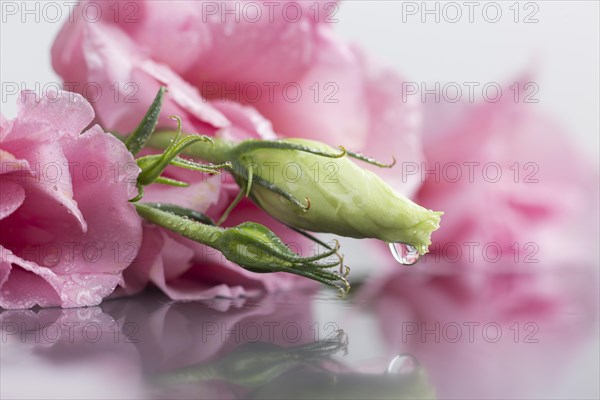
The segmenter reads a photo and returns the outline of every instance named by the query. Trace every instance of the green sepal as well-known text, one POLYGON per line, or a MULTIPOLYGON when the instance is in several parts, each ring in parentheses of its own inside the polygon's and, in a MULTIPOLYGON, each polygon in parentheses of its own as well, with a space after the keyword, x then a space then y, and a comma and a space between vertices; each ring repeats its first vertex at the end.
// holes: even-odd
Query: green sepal
POLYGON ((176 205, 167 203, 144 203, 144 204, 159 210, 171 213, 203 224, 210 225, 214 226, 215 224, 213 220, 205 214, 195 210, 190 209, 176 205))
POLYGON ((171 162, 171 165, 191 170, 212 174, 216 174, 220 173, 220 169, 228 169, 232 167, 232 163, 228 162, 221 164, 211 164, 213 163, 205 164, 200 163, 190 160, 179 157, 175 157, 171 162))
POLYGON ((161 184, 178 187, 189 187, 189 183, 182 181, 162 176, 159 176, 154 182, 154 183, 161 184))
POLYGON ((136 209, 139 215, 145 219, 157 225, 172 231, 192 240, 209 246, 215 248, 219 238, 223 233, 224 229, 212 225, 199 222, 194 218, 189 217, 193 211, 184 209, 185 208, 169 205, 164 205, 161 203, 135 203, 136 209))
POLYGON ((170 165, 172 160, 188 146, 196 142, 207 140, 202 136, 185 136, 174 141, 170 147, 157 157, 149 156, 138 159, 138 164, 142 170, 138 177, 138 185, 146 186, 155 182, 165 169, 170 165))
POLYGON ((127 148, 133 155, 137 155, 144 147, 154 131, 158 122, 159 117, 163 101, 164 95, 166 91, 166 87, 161 87, 158 92, 142 120, 132 134, 126 138, 124 142, 127 148))

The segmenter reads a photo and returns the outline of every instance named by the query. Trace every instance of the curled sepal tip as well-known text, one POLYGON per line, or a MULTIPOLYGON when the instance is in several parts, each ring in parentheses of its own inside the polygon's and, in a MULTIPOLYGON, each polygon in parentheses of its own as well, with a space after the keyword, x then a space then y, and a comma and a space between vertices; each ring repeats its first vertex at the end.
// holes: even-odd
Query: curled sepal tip
POLYGON ((239 156, 252 151, 269 149, 282 150, 290 150, 303 152, 328 158, 343 158, 347 153, 346 149, 342 146, 337 146, 341 153, 337 153, 329 151, 325 151, 316 147, 298 143, 295 143, 288 140, 275 140, 271 141, 267 140, 247 140, 240 143, 234 148, 233 152, 239 156))
POLYGON ((397 162, 396 158, 392 155, 392 162, 387 164, 377 160, 371 157, 366 156, 360 153, 356 152, 347 151, 348 156, 352 158, 357 159, 362 161, 376 166, 382 168, 391 168, 395 166, 397 162))
POLYGON ((214 226, 215 224, 213 220, 209 217, 203 213, 198 211, 179 206, 174 204, 166 203, 155 202, 153 203, 144 203, 144 205, 151 207, 158 210, 171 213, 176 215, 182 217, 204 224, 214 226))

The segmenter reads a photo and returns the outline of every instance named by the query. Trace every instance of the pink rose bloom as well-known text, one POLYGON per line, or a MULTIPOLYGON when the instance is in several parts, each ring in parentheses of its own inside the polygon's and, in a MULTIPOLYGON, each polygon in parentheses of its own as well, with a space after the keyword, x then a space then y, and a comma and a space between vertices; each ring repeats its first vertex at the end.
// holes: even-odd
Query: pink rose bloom
MULTIPOLYGON (((427 110, 425 131, 426 167, 430 171, 424 178, 424 183, 416 197, 416 201, 425 207, 444 210, 444 223, 433 235, 432 253, 426 257, 434 263, 422 263, 423 270, 433 271, 438 268, 446 274, 465 268, 502 273, 530 273, 534 271, 565 267, 572 269, 591 267, 598 264, 597 253, 591 250, 598 245, 598 170, 574 145, 567 135, 553 119, 537 110, 538 105, 514 101, 513 92, 505 88, 503 97, 499 102, 464 105, 429 104, 427 110), (433 265, 440 257, 453 262, 443 265, 433 265)), ((423 176, 425 166, 420 166, 417 175, 423 176)))
MULTIPOLYGON (((343 144, 388 162, 394 154, 398 159, 417 162, 422 158, 417 135, 419 108, 401 101, 402 79, 393 72, 370 61, 363 53, 337 38, 329 25, 309 19, 307 8, 302 4, 305 19, 294 24, 279 16, 256 23, 233 19, 221 24, 219 15, 204 19, 208 2, 136 2, 139 11, 133 17, 138 21, 134 23, 125 18, 114 19, 114 10, 104 9, 102 21, 88 23, 82 16, 82 5, 74 11, 74 22, 65 24, 52 50, 54 68, 65 79, 65 86, 88 96, 94 105, 100 122, 105 128, 124 133, 130 132, 141 118, 159 87, 164 84, 168 89, 159 126, 166 129, 175 127, 167 116, 175 114, 182 118, 184 130, 238 140, 253 138, 272 139, 280 135, 313 138, 337 145, 343 144), (257 82, 299 83, 305 94, 295 103, 284 100, 280 91, 270 101, 253 102, 236 95, 227 98, 206 92, 217 86, 240 83, 257 82), (321 86, 334 78, 339 90, 337 102, 315 103, 309 87, 316 80, 321 86), (383 140, 391 131, 395 140, 383 140)), ((135 293, 151 282, 175 299, 200 299, 218 296, 233 297, 289 288, 313 282, 284 273, 268 274, 251 273, 221 258, 212 250, 148 225, 140 255, 121 283, 125 293, 135 293)), ((234 192, 218 178, 206 180, 199 175, 170 169, 167 174, 191 182, 192 188, 172 188, 156 185, 147 189, 145 200, 173 203, 217 216, 233 198, 234 192)), ((305 254, 311 254, 313 245, 305 239, 288 230, 252 205, 246 204, 232 214, 229 223, 250 220, 265 224, 284 237, 284 241, 298 243, 305 254)), ((416 189, 418 178, 402 184, 398 170, 382 170, 401 193, 409 193, 416 189)))
POLYGON ((81 133, 95 117, 90 104, 81 95, 64 92, 51 93, 39 100, 33 92, 24 91, 21 96, 18 115, 12 122, 1 118, 0 135, 1 188, 0 213, 0 306, 4 308, 28 308, 37 305, 44 307, 52 306, 73 307, 97 305, 112 292, 121 279, 121 273, 135 258, 141 243, 141 221, 132 205, 127 201, 136 195, 135 185, 138 169, 130 153, 120 141, 96 125, 81 133))

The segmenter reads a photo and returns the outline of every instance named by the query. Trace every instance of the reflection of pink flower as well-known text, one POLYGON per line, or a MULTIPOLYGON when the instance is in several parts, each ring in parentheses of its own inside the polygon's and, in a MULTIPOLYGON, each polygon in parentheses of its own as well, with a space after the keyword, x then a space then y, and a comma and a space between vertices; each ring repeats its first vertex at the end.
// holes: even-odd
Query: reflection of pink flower
POLYGON ((35 305, 72 307, 96 305, 112 291, 120 280, 121 272, 133 261, 141 242, 141 222, 129 200, 137 193, 134 185, 138 169, 131 155, 120 141, 95 126, 81 134, 95 116, 90 104, 79 95, 65 92, 51 93, 39 100, 33 92, 22 92, 18 117, 11 121, 2 120, 0 135, 1 187, 0 222, 0 306, 7 308, 27 308, 35 305))
POLYGON ((319 332, 315 333, 315 323, 312 308, 306 306, 315 294, 314 290, 284 292, 251 299, 213 299, 202 302, 165 302, 163 297, 145 298, 146 301, 123 301, 106 302, 102 308, 123 325, 135 325, 137 329, 132 337, 141 355, 144 367, 150 373, 163 372, 196 364, 215 362, 239 346, 249 343, 270 343, 284 348, 313 342, 319 340, 319 332))
POLYGON ((487 283, 474 287, 469 273, 446 276, 427 276, 417 271, 405 273, 397 269, 363 286, 358 297, 376 313, 387 351, 394 353, 408 353, 415 357, 427 373, 439 398, 544 398, 553 396, 585 398, 596 383, 588 382, 584 376, 566 393, 558 392, 562 387, 552 384, 563 382, 578 354, 592 346, 597 337, 598 309, 596 276, 588 271, 576 273, 555 271, 546 274, 498 275, 493 279, 479 280, 487 283), (540 286, 540 279, 547 283, 540 286))
MULTIPOLYGON (((47 393, 62 394, 68 391, 72 397, 84 398, 91 394, 105 398, 233 398, 240 389, 244 394, 251 390, 244 386, 236 387, 238 373, 255 377, 269 362, 258 362, 252 365, 238 364, 241 370, 219 370, 218 365, 225 357, 244 358, 245 348, 260 356, 266 352, 283 354, 285 349, 323 341, 328 332, 320 327, 312 314, 312 308, 307 306, 315 292, 295 291, 265 297, 260 299, 215 299, 204 302, 169 302, 162 296, 145 296, 142 300, 108 301, 97 307, 81 309, 46 309, 35 312, 27 310, 11 310, 0 313, 3 342, 1 357, 3 369, 3 397, 41 397, 40 389, 24 384, 22 376, 35 377, 47 393), (221 374, 197 373, 197 383, 171 385, 163 389, 149 384, 155 381, 158 375, 197 364, 206 371, 225 372, 221 374), (80 385, 72 385, 73 377, 77 377, 80 385)), ((302 364, 302 360, 294 360, 288 354, 287 358, 271 358, 266 360, 280 364, 279 374, 302 364)), ((264 374, 265 384, 274 379, 277 375, 264 374)))
POLYGON ((2 329, 3 339, 1 359, 3 368, 2 398, 37 398, 50 396, 60 398, 88 398, 92 393, 95 398, 142 398, 143 378, 139 362, 139 354, 133 342, 127 335, 136 332, 136 326, 131 324, 125 325, 114 319, 99 307, 88 307, 73 309, 48 308, 39 310, 6 310, 0 313, 0 325, 2 329), (35 386, 28 383, 30 379, 36 382, 35 386))
MULTIPOLYGON (((165 118, 173 113, 182 117, 184 130, 225 137, 234 140, 253 138, 274 138, 275 134, 318 139, 337 146, 341 144, 388 162, 394 154, 399 160, 420 162, 421 152, 417 135, 419 108, 401 101, 402 79, 391 70, 378 66, 357 49, 338 39, 329 25, 310 16, 308 5, 300 3, 304 18, 292 23, 277 12, 273 18, 265 18, 256 23, 228 18, 221 22, 220 14, 208 16, 207 2, 136 2, 135 24, 124 18, 115 19, 113 10, 103 9, 104 20, 93 23, 85 22, 82 11, 83 4, 73 12, 74 20, 63 27, 52 49, 53 65, 65 81, 65 86, 88 96, 95 106, 98 118, 105 128, 125 133, 131 131, 142 116, 160 85, 167 86, 168 90, 159 127, 173 127, 173 122, 165 118), (259 99, 253 101, 247 89, 253 86, 263 88, 259 99), (303 95, 296 101, 289 101, 294 87, 299 87, 303 95), (392 132, 395 140, 382 140, 392 132), (289 87, 289 93, 283 94, 283 86, 289 87)), ((250 294, 259 288, 270 290, 290 287, 293 281, 306 281, 283 274, 256 274, 247 272, 228 262, 218 262, 220 269, 205 266, 201 256, 213 251, 148 226, 142 253, 124 279, 125 292, 134 293, 151 281, 175 298, 185 299, 250 294)), ((218 178, 204 182, 198 176, 169 170, 171 174, 192 183, 192 189, 149 187, 146 199, 173 203, 216 215, 233 197, 218 178)), ((266 223, 280 233, 279 225, 255 207, 248 204, 231 215, 231 221, 243 222, 244 218, 266 223)), ((385 170, 386 177, 400 192, 409 193, 416 189, 418 179, 414 178, 407 183, 400 182, 398 171, 385 170)), ((287 234, 286 239, 300 244, 306 254, 309 242, 295 234, 287 234)))

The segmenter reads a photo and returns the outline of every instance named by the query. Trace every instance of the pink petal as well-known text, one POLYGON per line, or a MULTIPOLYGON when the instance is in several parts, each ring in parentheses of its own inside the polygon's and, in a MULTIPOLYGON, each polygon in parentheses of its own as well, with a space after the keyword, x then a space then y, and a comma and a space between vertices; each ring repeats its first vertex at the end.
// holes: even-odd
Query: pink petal
POLYGON ((196 119, 213 127, 220 128, 229 126, 229 121, 216 109, 212 107, 203 99, 195 88, 191 86, 166 66, 156 63, 151 60, 145 60, 139 66, 140 71, 157 80, 162 86, 166 86, 169 92, 169 98, 180 108, 196 119))
POLYGON ((13 122, 10 131, 4 139, 10 141, 24 139, 29 141, 36 140, 56 140, 66 135, 74 138, 89 125, 94 117, 94 111, 90 104, 79 94, 62 91, 45 93, 44 97, 39 97, 35 92, 25 90, 20 93, 18 116, 13 122))
POLYGON ((228 101, 224 102, 220 101, 214 101, 210 103, 218 110, 231 122, 230 126, 219 131, 219 136, 227 140, 236 141, 251 139, 275 140, 277 136, 273 130, 271 122, 262 116, 258 111, 251 107, 241 105, 241 104, 228 101))
MULTIPOLYGON (((130 266, 123 271, 123 277, 117 289, 113 295, 117 296, 126 295, 132 295, 140 292, 146 287, 150 280, 150 272, 154 264, 160 261, 160 255, 164 245, 164 239, 159 227, 149 224, 143 223, 143 238, 137 256, 130 266)), ((181 264, 186 265, 189 260, 186 260, 181 264)))
POLYGON ((84 234, 69 213, 69 209, 63 207, 37 185, 29 184, 24 185, 27 198, 17 212, 2 220, 1 242, 20 257, 42 266, 51 267, 56 274, 89 273, 104 273, 117 274, 129 265, 137 253, 141 239, 141 221, 134 208, 128 201, 136 194, 134 183, 139 170, 131 155, 120 141, 96 126, 85 133, 63 144, 62 149, 71 166, 74 197, 88 224, 88 229, 84 234))
POLYGON ((404 80, 394 70, 376 63, 358 48, 353 48, 361 67, 364 95, 363 101, 369 112, 369 123, 367 141, 360 149, 363 154, 375 158, 384 163, 390 163, 394 157, 398 161, 398 165, 390 169, 374 167, 364 163, 357 161, 360 165, 372 170, 381 176, 399 192, 407 196, 411 196, 421 184, 421 177, 413 175, 405 177, 403 171, 403 165, 421 165, 424 159, 420 136, 422 107, 419 102, 403 100, 404 80))
POLYGON ((129 133, 137 126, 156 94, 160 86, 167 86, 169 91, 163 104, 160 125, 174 128, 176 125, 168 117, 173 114, 181 117, 187 130, 201 130, 205 133, 211 133, 215 128, 227 126, 228 122, 223 116, 203 101, 196 89, 191 87, 168 68, 146 58, 126 34, 113 25, 100 22, 95 24, 83 24, 79 21, 65 25, 53 49, 53 57, 55 66, 66 82, 80 82, 72 90, 81 91, 85 82, 94 82, 94 86, 100 88, 97 94, 92 89, 84 92, 94 104, 96 112, 104 127, 124 133, 129 133), (80 40, 75 41, 69 38, 70 34, 79 36, 80 40))
MULTIPOLYGON (((11 271, 11 267, 10 263, 4 260, 5 257, 3 253, 0 256, 0 287, 1 289, 4 283, 7 279, 11 271)), ((2 252, 6 251, 2 247, 2 252)))
POLYGON ((84 257, 76 260, 76 270, 81 273, 104 272, 116 274, 126 268, 133 260, 138 251, 141 240, 141 220, 132 204, 127 201, 137 194, 135 186, 139 169, 131 154, 125 147, 123 143, 111 135, 104 133, 97 125, 80 136, 74 141, 64 144, 65 155, 73 163, 79 163, 82 169, 74 173, 73 182, 75 197, 88 223, 89 230, 82 236, 64 238, 80 243, 83 248, 92 244, 101 250, 97 257, 84 257))
MULTIPOLYGON (((154 185, 147 188, 144 197, 144 201, 150 202, 175 203, 180 206, 194 210, 205 211, 219 200, 219 194, 221 186, 221 176, 207 177, 203 182, 202 180, 187 187, 175 187, 164 185, 154 185)), ((198 179, 199 172, 194 172, 189 174, 181 174, 184 176, 198 179)), ((181 179, 181 175, 175 177, 181 179)))
POLYGON ((78 137, 81 131, 92 121, 94 114, 90 104, 80 95, 63 91, 47 93, 44 97, 40 98, 33 92, 25 91, 21 93, 18 117, 12 121, 10 129, 2 143, 3 154, 10 152, 12 157, 27 161, 31 174, 22 174, 18 177, 23 185, 36 186, 35 190, 42 192, 49 197, 54 199, 68 210, 71 218, 75 218, 84 232, 87 228, 86 223, 74 199, 69 168, 69 162, 65 157, 62 150, 61 140, 70 140, 78 137))
POLYGON ((25 192, 22 186, 15 183, 8 181, 4 181, 0 187, 0 220, 5 218, 12 214, 15 210, 19 208, 25 199, 25 192))
POLYGON ((369 114, 364 99, 361 69, 350 47, 326 31, 318 31, 314 40, 315 54, 310 68, 291 82, 296 83, 284 89, 285 80, 274 92, 274 101, 267 96, 262 96, 259 102, 252 104, 267 118, 271 121, 276 132, 287 137, 301 137, 323 141, 333 146, 343 145, 350 149, 362 149, 366 142, 369 134, 369 114), (296 97, 295 87, 299 87, 301 96, 296 97), (315 82, 319 88, 316 94, 315 82))
POLYGON ((33 142, 19 140, 18 147, 16 142, 5 143, 17 158, 26 160, 33 169, 30 175, 20 174, 19 183, 47 197, 49 202, 55 202, 63 206, 69 214, 67 218, 75 219, 79 225, 79 229, 84 233, 87 229, 87 224, 76 201, 73 196, 73 187, 69 170, 70 162, 64 155, 62 146, 60 141, 49 141, 33 142))
MULTIPOLYGON (((204 83, 215 83, 226 82, 233 85, 237 82, 278 82, 283 83, 297 80, 315 61, 315 46, 314 42, 320 28, 315 21, 313 12, 309 8, 313 3, 284 1, 274 4, 277 8, 271 15, 265 3, 253 3, 262 9, 262 17, 256 21, 251 21, 241 18, 237 21, 231 17, 221 20, 226 7, 232 8, 233 4, 219 3, 211 3, 217 6, 216 14, 209 8, 210 2, 194 3, 204 18, 203 23, 208 29, 207 35, 210 40, 210 47, 202 47, 196 56, 194 66, 182 74, 185 79, 199 87, 204 83), (286 20, 282 12, 283 8, 290 5, 299 7, 300 20, 291 23, 286 20)), ((292 6, 291 15, 295 11, 292 6)))
POLYGON ((119 279, 118 275, 106 274, 73 274, 65 276, 57 275, 49 269, 27 261, 14 255, 7 249, 0 247, 4 263, 9 263, 14 265, 5 279, 0 289, 0 307, 10 309, 16 309, 30 308, 36 305, 43 307, 59 306, 66 307, 77 307, 97 305, 114 289, 119 279))
POLYGON ((532 104, 514 102, 511 95, 495 103, 461 104, 445 107, 435 104, 427 105, 426 142, 425 150, 430 171, 437 164, 440 170, 450 164, 461 166, 462 176, 456 183, 446 178, 439 171, 437 179, 430 174, 418 194, 417 201, 424 206, 445 211, 442 226, 432 237, 441 246, 451 242, 459 243, 476 242, 481 245, 494 244, 501 246, 506 261, 501 266, 486 262, 480 251, 476 251, 478 267, 502 272, 540 267, 550 268, 562 266, 563 261, 573 265, 587 265, 593 256, 588 249, 598 241, 598 235, 588 221, 597 218, 597 192, 591 188, 597 186, 598 174, 592 172, 591 163, 570 143, 566 134, 551 117, 540 113, 532 104), (538 247, 535 257, 539 262, 523 266, 523 248, 529 242, 538 247), (498 181, 491 181, 499 167, 502 173, 498 181), (467 169, 467 162, 474 166, 473 173, 467 169), (487 166, 492 166, 488 175, 483 169, 487 166), (515 251, 518 261, 513 262, 515 251))
POLYGON ((8 121, 6 120, 4 116, 0 113, 0 141, 4 140, 4 139, 6 135, 9 131, 11 127, 12 124, 8 121))
MULTIPOLYGON (((29 176, 31 168, 29 164, 26 160, 18 159, 11 153, 0 148, 0 174, 9 174, 14 173, 19 175, 19 179, 23 180, 25 176, 29 176)), ((6 175, 2 179, 8 180, 10 176, 6 175)))
POLYGON ((83 128, 87 126, 94 117, 93 109, 81 95, 61 91, 57 93, 50 92, 42 98, 37 98, 34 92, 25 91, 21 93, 18 116, 12 122, 2 142, 2 173, 20 169, 22 173, 12 175, 10 179, 17 179, 17 183, 28 186, 59 203, 69 211, 69 218, 75 219, 79 225, 79 229, 85 232, 87 225, 74 199, 68 162, 63 153, 60 140, 64 138, 69 140, 77 137, 83 128), (28 172, 23 171, 27 166, 28 172))

